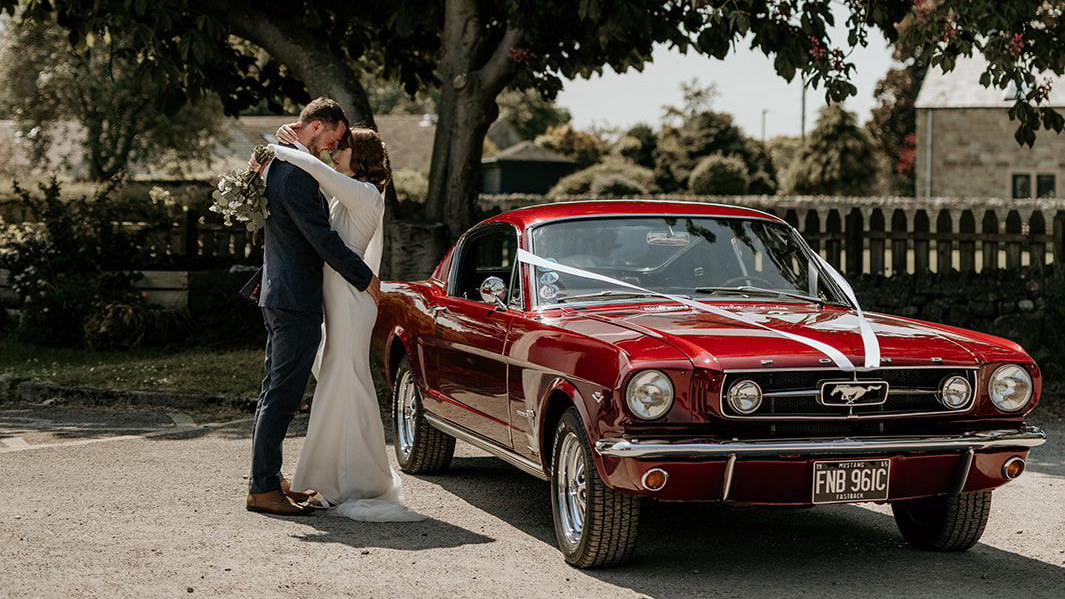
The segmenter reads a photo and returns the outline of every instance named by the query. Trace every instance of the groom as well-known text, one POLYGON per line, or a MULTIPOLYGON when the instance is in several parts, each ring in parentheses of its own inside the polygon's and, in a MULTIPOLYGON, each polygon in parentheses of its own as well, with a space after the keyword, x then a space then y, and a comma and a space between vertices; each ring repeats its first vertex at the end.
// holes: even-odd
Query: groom
MULTIPOLYGON (((247 510, 289 516, 309 514, 314 509, 302 503, 310 498, 307 494, 294 492, 281 474, 283 441, 290 423, 301 402, 320 341, 323 316, 323 263, 327 263, 360 291, 367 290, 376 301, 380 282, 359 256, 347 247, 337 233, 330 228, 327 204, 315 179, 300 168, 279 160, 272 160, 263 175, 270 214, 265 225, 265 246, 259 301, 267 331, 266 370, 254 422, 252 463, 247 510)), ((291 146, 318 156, 324 150, 332 151, 347 129, 348 121, 341 107, 332 99, 318 98, 306 106, 300 114, 299 142, 291 146)))

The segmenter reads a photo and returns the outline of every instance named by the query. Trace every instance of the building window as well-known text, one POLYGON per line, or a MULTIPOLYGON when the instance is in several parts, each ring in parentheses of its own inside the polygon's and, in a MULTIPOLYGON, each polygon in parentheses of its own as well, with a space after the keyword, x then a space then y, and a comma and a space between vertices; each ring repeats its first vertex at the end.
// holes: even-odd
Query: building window
POLYGON ((1012 174, 1011 198, 1018 199, 1031 198, 1031 174, 1012 174))
POLYGON ((1053 174, 1038 174, 1036 178, 1036 198, 1056 198, 1056 176, 1053 174))

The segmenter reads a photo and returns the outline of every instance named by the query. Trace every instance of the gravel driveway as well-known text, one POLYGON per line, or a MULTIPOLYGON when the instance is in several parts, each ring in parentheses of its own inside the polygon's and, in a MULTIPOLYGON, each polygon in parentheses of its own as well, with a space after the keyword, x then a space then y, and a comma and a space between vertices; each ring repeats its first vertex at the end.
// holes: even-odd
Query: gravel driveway
MULTIPOLYGON (((409 504, 430 519, 415 524, 368 524, 323 515, 300 520, 254 515, 244 510, 251 425, 244 414, 192 414, 53 406, 0 405, 0 467, 7 493, 0 505, 0 596, 17 598, 229 596, 238 597, 649 597, 665 599, 699 597, 1062 597, 1065 590, 1065 421, 1048 417, 1032 420, 1046 429, 1051 440, 1033 454, 1027 474, 995 493, 992 519, 981 543, 965 554, 936 554, 917 551, 904 544, 885 506, 830 506, 807 510, 727 509, 711 505, 646 505, 635 560, 623 568, 586 572, 566 567, 555 547, 547 485, 461 443, 451 471, 441 476, 404 477, 409 504)), ((305 419, 300 418, 285 448, 291 464, 300 449, 305 419)))

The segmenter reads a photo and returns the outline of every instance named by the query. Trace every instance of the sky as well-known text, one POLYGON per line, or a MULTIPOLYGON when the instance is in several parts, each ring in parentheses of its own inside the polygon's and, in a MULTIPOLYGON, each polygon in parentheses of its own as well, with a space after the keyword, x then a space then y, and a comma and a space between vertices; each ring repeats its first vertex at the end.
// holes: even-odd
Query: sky
MULTIPOLYGON (((594 126, 627 127, 642 122, 658 127, 665 106, 681 104, 680 84, 696 78, 702 84, 715 83, 718 93, 712 109, 732 114, 736 122, 751 137, 760 138, 762 133, 762 111, 766 109, 766 138, 782 135, 796 136, 800 134, 801 85, 799 75, 790 84, 776 74, 770 58, 741 44, 724 61, 707 57, 690 50, 687 55, 663 45, 655 48, 652 61, 641 73, 634 70, 619 75, 608 67, 601 75, 566 82, 555 103, 571 111, 574 125, 579 128, 594 126)), ((846 108, 857 113, 861 122, 866 122, 874 105, 873 92, 876 84, 893 64, 889 45, 877 29, 869 32, 869 46, 855 48, 851 56, 856 68, 852 81, 859 93, 845 102, 846 108)), ((806 132, 812 130, 818 111, 825 103, 823 90, 809 89, 806 95, 806 132)), ((831 34, 834 39, 846 41, 845 32, 837 27, 831 34)), ((845 21, 837 14, 837 22, 845 21)))

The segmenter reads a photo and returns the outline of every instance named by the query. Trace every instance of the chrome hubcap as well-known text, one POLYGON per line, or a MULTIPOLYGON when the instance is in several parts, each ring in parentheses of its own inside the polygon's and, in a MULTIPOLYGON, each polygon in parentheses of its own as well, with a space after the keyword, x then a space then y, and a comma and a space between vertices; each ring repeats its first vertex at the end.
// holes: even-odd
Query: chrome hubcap
POLYGON ((398 384, 397 397, 395 404, 395 412, 394 416, 397 434, 396 442, 401 454, 404 459, 408 458, 413 448, 416 420, 416 400, 417 394, 412 373, 408 370, 403 372, 402 376, 398 384))
POLYGON ((563 440, 555 471, 559 517, 564 540, 569 547, 575 547, 580 542, 586 510, 587 491, 584 453, 577 435, 568 431, 563 440))

